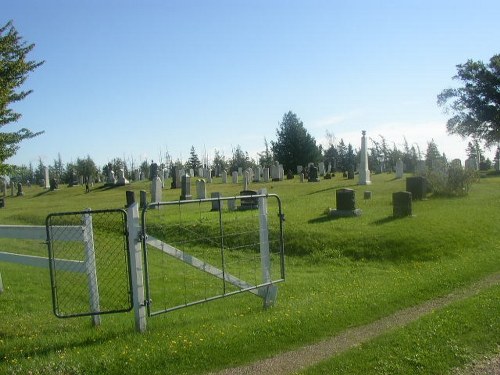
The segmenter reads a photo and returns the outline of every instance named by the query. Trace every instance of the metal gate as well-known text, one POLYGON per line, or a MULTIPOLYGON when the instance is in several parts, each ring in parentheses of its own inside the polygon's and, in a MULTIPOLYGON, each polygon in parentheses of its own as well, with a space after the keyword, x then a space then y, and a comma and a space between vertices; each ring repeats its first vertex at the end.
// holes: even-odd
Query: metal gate
POLYGON ((94 323, 99 324, 98 315, 132 310, 130 257, 128 249, 127 212, 120 209, 113 210, 89 210, 78 212, 52 213, 46 219, 47 240, 49 255, 49 262, 54 314, 61 318, 90 315, 95 316, 94 323))
POLYGON ((283 225, 284 217, 279 197, 274 194, 267 194, 264 189, 258 193, 244 192, 250 194, 231 197, 216 197, 205 199, 150 203, 142 209, 142 244, 145 262, 145 282, 146 302, 150 316, 243 292, 250 292, 264 299, 264 307, 273 305, 277 291, 276 283, 283 281, 285 277, 284 260, 283 225))

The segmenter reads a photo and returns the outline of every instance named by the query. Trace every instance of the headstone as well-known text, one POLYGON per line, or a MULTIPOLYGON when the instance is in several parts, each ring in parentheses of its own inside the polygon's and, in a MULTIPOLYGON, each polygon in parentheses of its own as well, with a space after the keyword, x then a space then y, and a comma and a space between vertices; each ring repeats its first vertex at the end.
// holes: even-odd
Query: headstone
POLYGON ((318 168, 313 165, 310 165, 308 175, 308 182, 319 182, 320 180, 318 177, 318 168))
POLYGON ((149 178, 151 181, 155 181, 156 177, 159 177, 158 170, 158 164, 152 161, 151 162, 149 172, 149 178))
POLYGON ((237 209, 236 203, 236 199, 230 199, 227 201, 228 205, 228 210, 231 211, 236 211, 237 209))
POLYGON ((17 196, 22 196, 24 195, 23 188, 21 182, 18 182, 17 187, 17 196))
POLYGON ((370 176, 370 172, 368 168, 368 154, 366 138, 366 132, 364 129, 362 132, 360 158, 359 180, 358 185, 367 185, 371 184, 370 176))
POLYGON ((118 171, 118 178, 116 182, 116 185, 123 186, 127 184, 129 184, 129 182, 125 177, 124 171, 121 167, 118 171))
POLYGON ((336 189, 336 209, 329 209, 329 215, 333 217, 345 217, 360 216, 362 212, 360 209, 355 209, 355 191, 352 189, 343 188, 345 189, 336 189))
POLYGON ((417 200, 421 200, 425 198, 427 193, 427 181, 425 177, 419 176, 412 177, 406 177, 406 191, 411 193, 413 199, 417 200))
MULTIPOLYGON (((116 180, 114 171, 113 170, 109 168, 108 171, 107 181, 106 184, 109 185, 114 185, 116 184, 116 180)), ((74 175, 70 174, 70 185, 68 186, 73 186, 73 176, 74 175)))
POLYGON ((206 181, 203 179, 198 179, 196 182, 197 198, 200 199, 205 199, 206 197, 206 181))
POLYGON ((218 199, 216 200, 212 200, 212 207, 211 211, 219 211, 223 209, 223 201, 219 199, 222 198, 222 194, 219 192, 212 192, 211 194, 211 198, 214 199, 218 199))
POLYGON ((54 177, 50 179, 50 185, 49 187, 51 191, 57 190, 58 188, 58 183, 57 181, 54 177))
POLYGON ((347 177, 349 180, 354 179, 354 168, 351 166, 347 172, 347 177))
POLYGON ((299 165, 297 167, 297 174, 299 175, 301 174, 303 170, 303 166, 299 165))
POLYGON ((258 207, 258 198, 251 197, 253 196, 251 195, 255 195, 258 193, 255 191, 249 190, 245 190, 240 192, 241 197, 242 196, 250 196, 245 198, 241 198, 241 202, 240 209, 242 210, 257 209, 258 207))
POLYGON ((50 187, 49 173, 49 169, 48 167, 44 167, 44 179, 45 179, 44 183, 44 187, 45 189, 49 189, 50 187))
POLYGON ((461 159, 456 158, 458 159, 453 159, 450 164, 451 167, 456 168, 462 168, 462 166, 461 159))
POLYGON ((263 171, 263 178, 264 182, 269 182, 270 178, 270 169, 268 168, 264 168, 263 171))
POLYGON ((292 171, 290 170, 288 170, 287 175, 287 179, 289 180, 294 179, 294 176, 292 171))
POLYGON ((319 162, 318 165, 318 170, 319 176, 324 176, 325 174, 325 166, 324 162, 319 162))
POLYGON ((396 179, 400 179, 403 177, 404 169, 403 161, 400 159, 398 159, 396 163, 396 179))
POLYGON ((202 178, 204 177, 204 168, 200 167, 198 169, 198 176, 202 178))
POLYGON ((271 166, 271 177, 272 181, 280 181, 280 174, 279 165, 276 161, 275 164, 271 166))
POLYGON ((162 182, 159 176, 157 176, 151 183, 151 192, 152 202, 161 202, 162 200, 162 182))
POLYGON ((255 182, 259 182, 261 181, 262 173, 262 168, 261 166, 257 166, 255 171, 253 181, 255 182))
POLYGON ((238 176, 242 176, 243 175, 243 171, 242 167, 238 167, 238 176))
POLYGON ((392 194, 393 206, 393 217, 401 217, 412 216, 412 192, 403 191, 401 192, 396 192, 392 194))
POLYGON ((237 184, 238 182, 238 173, 237 171, 233 171, 232 174, 232 182, 233 184, 237 184))
POLYGON ((479 168, 477 161, 477 159, 473 157, 471 157, 466 160, 465 161, 465 168, 467 169, 474 170, 478 170, 479 168))
POLYGON ((284 168, 282 164, 279 164, 278 167, 279 180, 282 181, 284 180, 284 168))
POLYGON ((245 171, 245 173, 243 177, 243 189, 244 191, 248 190, 249 182, 249 175, 248 171, 245 171))
POLYGON ((192 199, 191 190, 191 185, 190 181, 191 177, 187 174, 183 174, 181 178, 181 193, 180 200, 190 200, 192 199))
POLYGON ((300 182, 303 183, 304 181, 304 173, 301 173, 300 176, 300 182))
POLYGON ((222 181, 223 184, 226 184, 227 182, 227 171, 223 170, 221 173, 222 181))

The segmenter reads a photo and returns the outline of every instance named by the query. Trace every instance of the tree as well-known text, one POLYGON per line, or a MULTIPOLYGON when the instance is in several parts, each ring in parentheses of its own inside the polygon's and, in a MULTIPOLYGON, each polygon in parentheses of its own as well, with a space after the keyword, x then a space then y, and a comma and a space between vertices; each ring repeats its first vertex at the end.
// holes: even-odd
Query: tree
MULTIPOLYGON (((21 101, 33 90, 21 91, 16 90, 23 85, 27 78, 28 74, 43 64, 43 61, 39 62, 27 60, 27 56, 34 47, 34 44, 26 44, 13 25, 11 20, 7 24, 0 28, 0 127, 16 122, 20 119, 21 114, 16 112, 9 107, 10 104, 21 101)), ((15 154, 19 148, 19 144, 21 141, 35 137, 44 132, 33 132, 26 128, 13 132, 0 132, 0 172, 5 168, 4 161, 15 154)))
POLYGON ((98 170, 94 162, 88 154, 87 157, 84 159, 77 158, 75 169, 78 176, 82 176, 86 182, 90 182, 94 181, 97 176, 98 170))
POLYGON ((212 165, 216 168, 216 171, 220 173, 222 171, 227 169, 227 162, 224 155, 220 153, 220 151, 216 149, 214 151, 214 157, 212 161, 212 165))
POLYGON ((233 150, 233 155, 229 166, 231 171, 237 171, 240 167, 244 170, 252 166, 252 162, 251 162, 247 152, 243 152, 240 146, 241 145, 237 145, 236 149, 233 150))
POLYGON ((426 152, 426 157, 425 161, 427 166, 429 170, 433 170, 436 163, 437 162, 443 159, 438 149, 438 147, 434 140, 432 139, 429 143, 428 141, 428 146, 426 152))
POLYGON ((445 106, 445 113, 450 111, 454 114, 447 122, 447 131, 452 134, 458 134, 464 137, 471 136, 476 139, 484 140, 487 146, 500 142, 500 53, 491 58, 489 64, 485 64, 481 61, 468 60, 465 64, 457 64, 457 74, 452 78, 463 82, 463 87, 445 89, 438 96, 438 105, 445 106))
POLYGON ((269 144, 266 138, 264 138, 264 142, 265 148, 264 152, 258 153, 259 158, 258 162, 260 166, 266 167, 270 167, 273 163, 273 157, 271 152, 269 148, 269 144))
POLYGON ((290 111, 284 114, 283 119, 277 130, 277 142, 271 141, 271 147, 275 161, 282 163, 285 171, 292 170, 296 170, 297 165, 307 166, 309 162, 315 163, 321 160, 321 152, 316 143, 315 139, 309 134, 300 120, 295 113, 290 111))
POLYGON ((194 173, 198 173, 198 168, 201 167, 201 163, 195 150, 194 146, 192 146, 190 152, 190 157, 186 163, 186 168, 188 169, 192 169, 196 172, 194 173))

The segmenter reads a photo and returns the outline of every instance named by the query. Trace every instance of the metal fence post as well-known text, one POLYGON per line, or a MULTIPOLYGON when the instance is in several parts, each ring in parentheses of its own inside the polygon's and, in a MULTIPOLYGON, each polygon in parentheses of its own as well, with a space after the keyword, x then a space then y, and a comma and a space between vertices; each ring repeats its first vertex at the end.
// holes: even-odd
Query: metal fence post
MULTIPOLYGON (((258 207, 259 205, 259 237, 262 273, 262 283, 272 283, 271 270, 271 263, 269 245, 268 227, 267 206, 267 197, 259 197, 258 207)), ((264 308, 271 307, 275 302, 277 295, 277 287, 273 284, 259 288, 259 294, 264 300, 264 308)), ((267 195, 267 190, 261 188, 258 192, 259 195, 267 195)))
POLYGON ((133 308, 135 317, 135 325, 136 331, 141 333, 146 331, 146 313, 143 269, 142 254, 140 236, 139 206, 135 199, 134 192, 130 191, 126 191, 127 203, 127 218, 128 242, 130 255, 133 308))
MULTIPOLYGON (((92 322, 94 326, 99 326, 101 323, 101 318, 99 314, 100 308, 98 283, 97 278, 96 263, 93 233, 92 217, 90 213, 83 214, 83 238, 85 250, 85 266, 87 277, 89 292, 89 299, 91 312, 93 313, 92 318, 92 322)), ((90 211, 90 209, 86 209, 86 211, 90 211)))

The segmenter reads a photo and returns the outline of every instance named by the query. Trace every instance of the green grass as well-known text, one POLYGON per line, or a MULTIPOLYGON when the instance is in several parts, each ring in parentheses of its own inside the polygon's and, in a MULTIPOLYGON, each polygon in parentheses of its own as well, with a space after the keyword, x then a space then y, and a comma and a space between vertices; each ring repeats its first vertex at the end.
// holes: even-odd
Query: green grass
MULTIPOLYGON (((391 192, 405 190, 404 180, 394 180, 392 174, 372 176, 373 185, 364 187, 340 178, 313 183, 302 183, 296 180, 250 185, 254 190, 263 187, 281 197, 285 218, 286 283, 278 284, 278 302, 272 309, 262 310, 262 301, 251 294, 239 295, 148 319, 148 331, 144 334, 135 334, 132 313, 104 316, 102 327, 91 328, 89 318, 57 319, 51 313, 50 283, 47 270, 2 263, 0 269, 6 290, 0 297, 0 373, 87 374, 111 373, 194 374, 249 362, 324 339, 348 328, 368 323, 406 307, 443 295, 499 270, 500 179, 496 177, 485 178, 473 187, 468 197, 430 199, 413 203, 413 217, 392 220, 391 192), (330 219, 323 212, 335 206, 335 189, 348 186, 356 190, 357 206, 363 210, 362 217, 330 219), (373 191, 372 200, 363 201, 363 190, 373 191)), ((6 208, 0 210, 0 224, 43 224, 48 213, 91 209, 119 208, 125 205, 125 190, 149 190, 148 183, 135 183, 127 187, 97 188, 87 195, 82 187, 62 188, 55 192, 47 192, 37 187, 25 188, 25 197, 6 197, 6 208)), ((473 299, 453 307, 467 324, 478 324, 485 328, 500 321, 492 306, 484 311, 488 319, 475 322, 474 314, 467 313, 478 300, 473 299)), ((1 250, 47 254, 43 244, 0 240, 1 250)), ((429 351, 443 352, 439 369, 441 374, 458 364, 445 353, 446 337, 440 344, 421 342, 421 347, 429 351)), ((441 318, 435 314, 403 330, 401 334, 421 329, 423 335, 429 335, 427 325, 439 324, 441 318)), ((238 195, 242 186, 215 182, 208 186, 209 193, 217 190, 225 196, 238 195)), ((398 352, 392 340, 383 342, 389 350, 371 355, 391 364, 398 352)), ((494 337, 486 336, 481 346, 471 351, 468 357, 493 351, 498 343, 494 337)), ((451 325, 442 334, 440 330, 435 336, 449 336, 452 331, 459 348, 470 340, 461 333, 460 327, 451 325)), ((356 356, 346 352, 332 368, 347 368, 356 356)), ((179 190, 164 189, 163 200, 178 200, 179 190)), ((486 301, 493 298, 487 291, 482 298, 486 301)), ((480 328, 474 340, 479 341, 482 333, 480 328)), ((411 340, 405 344, 411 352, 411 340)), ((369 367, 368 357, 362 361, 369 367)))

